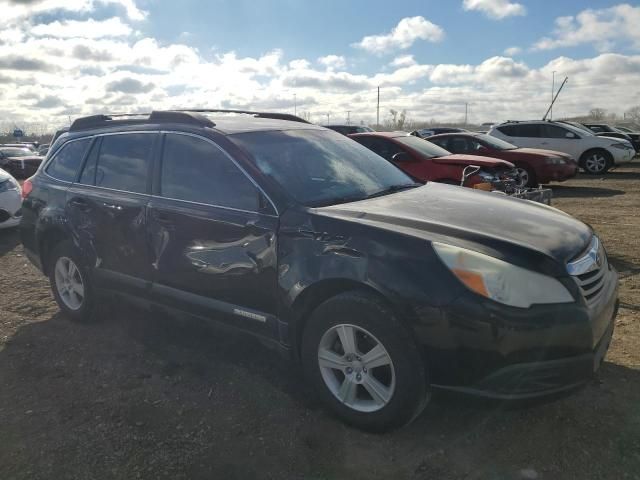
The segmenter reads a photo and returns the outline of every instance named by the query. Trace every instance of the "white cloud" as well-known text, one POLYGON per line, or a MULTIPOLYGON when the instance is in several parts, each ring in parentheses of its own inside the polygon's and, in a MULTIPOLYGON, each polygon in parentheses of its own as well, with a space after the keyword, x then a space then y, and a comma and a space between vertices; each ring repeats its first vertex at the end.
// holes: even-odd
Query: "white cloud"
MULTIPOLYGON (((581 114, 596 106, 619 112, 640 101, 637 85, 640 74, 640 55, 605 54, 578 60, 561 56, 539 68, 507 56, 496 56, 471 64, 423 64, 410 55, 399 54, 380 64, 379 69, 364 74, 355 61, 348 63, 337 55, 309 59, 288 57, 286 51, 274 50, 246 58, 233 51, 201 51, 190 45, 188 35, 173 43, 164 43, 154 38, 140 38, 134 35, 106 36, 95 28, 79 32, 75 13, 45 25, 30 28, 0 29, 0 117, 6 121, 32 121, 56 127, 74 117, 101 112, 130 111, 185 107, 232 107, 293 112, 295 88, 298 111, 310 111, 314 121, 326 121, 326 114, 331 112, 331 120, 340 121, 349 109, 353 121, 374 122, 377 87, 381 86, 382 115, 390 109, 407 110, 409 118, 416 120, 459 120, 464 114, 464 102, 472 104, 472 121, 495 121, 508 118, 532 118, 541 116, 548 105, 548 88, 552 70, 571 78, 554 109, 560 117, 581 114)), ((127 19, 121 19, 121 24, 127 26, 127 19)))
POLYGON ((116 37, 131 35, 132 31, 131 27, 121 21, 117 16, 106 20, 99 21, 92 19, 81 21, 71 20, 57 21, 47 24, 39 24, 31 28, 30 33, 36 36, 67 38, 79 37, 86 38, 116 37))
POLYGON ((361 41, 352 45, 353 46, 375 54, 383 54, 398 50, 409 48, 416 40, 423 40, 431 42, 440 42, 444 36, 444 32, 442 28, 420 16, 403 18, 388 34, 365 36, 361 41))
POLYGON ((617 45, 630 46, 635 49, 640 49, 640 6, 632 6, 628 4, 620 4, 609 8, 599 9, 587 9, 574 16, 558 17, 555 22, 556 28, 552 36, 543 38, 534 44, 533 50, 549 50, 564 47, 571 47, 586 44, 593 44, 598 51, 606 51, 617 45))
POLYGON ((504 50, 504 54, 511 57, 519 54, 522 52, 522 48, 518 47, 509 47, 504 50))
POLYGON ((326 67, 330 70, 341 69, 346 67, 346 60, 344 56, 332 55, 329 55, 318 58, 318 62, 326 67))
POLYGON ((414 58, 413 55, 403 55, 396 57, 390 64, 390 66, 395 67, 406 67, 414 65, 417 63, 414 58))
POLYGON ((2 16, 0 19, 0 24, 7 24, 27 18, 35 14, 39 14, 56 11, 79 12, 87 13, 94 10, 99 5, 113 4, 123 8, 128 18, 135 21, 143 20, 148 16, 146 12, 137 7, 134 0, 0 0, 0 11, 2 11, 2 16))
POLYGON ((489 18, 498 20, 512 16, 521 16, 526 15, 526 9, 522 4, 505 0, 463 0, 463 9, 469 11, 473 10, 482 12, 489 18))

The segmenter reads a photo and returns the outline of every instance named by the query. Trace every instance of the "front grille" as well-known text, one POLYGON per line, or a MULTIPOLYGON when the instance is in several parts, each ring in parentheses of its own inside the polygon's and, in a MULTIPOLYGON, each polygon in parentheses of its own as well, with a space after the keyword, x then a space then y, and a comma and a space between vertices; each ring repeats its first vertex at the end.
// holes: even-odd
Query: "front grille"
POLYGON ((606 274, 609 268, 605 250, 598 238, 595 235, 587 251, 578 258, 567 265, 567 270, 575 279, 588 306, 590 306, 596 303, 605 289, 606 274))
POLYGON ((605 285, 605 274, 607 269, 606 265, 601 268, 575 277, 586 301, 589 305, 596 302, 605 285))

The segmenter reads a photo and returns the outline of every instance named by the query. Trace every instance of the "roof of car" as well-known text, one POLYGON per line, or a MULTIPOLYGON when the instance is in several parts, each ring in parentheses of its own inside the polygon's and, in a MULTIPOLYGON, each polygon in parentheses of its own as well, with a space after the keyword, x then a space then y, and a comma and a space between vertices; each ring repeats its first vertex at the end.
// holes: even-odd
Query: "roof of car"
POLYGON ((235 110, 173 110, 171 111, 154 111, 150 113, 140 114, 97 115, 75 119, 68 132, 104 129, 117 129, 122 127, 163 124, 182 125, 193 127, 211 128, 225 134, 231 134, 255 131, 304 129, 313 129, 322 130, 322 127, 313 124, 293 115, 281 113, 259 112, 235 110))
POLYGON ((463 135, 478 136, 483 135, 483 133, 479 132, 466 131, 463 131, 459 132, 455 132, 443 133, 435 135, 429 138, 437 137, 441 137, 440 138, 444 137, 465 136, 463 135))
POLYGON ((399 137, 410 136, 410 134, 406 132, 402 131, 394 131, 392 132, 367 132, 351 134, 350 137, 364 137, 368 136, 381 137, 394 138, 399 137))

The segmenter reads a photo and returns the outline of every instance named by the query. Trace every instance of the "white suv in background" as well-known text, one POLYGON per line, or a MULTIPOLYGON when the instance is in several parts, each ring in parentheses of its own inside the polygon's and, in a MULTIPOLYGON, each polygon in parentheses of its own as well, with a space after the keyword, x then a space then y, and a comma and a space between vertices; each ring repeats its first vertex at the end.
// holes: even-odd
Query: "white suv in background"
POLYGON ((586 172, 592 174, 603 174, 613 165, 630 161, 636 153, 630 142, 621 139, 605 137, 599 137, 590 132, 563 123, 550 121, 511 121, 493 126, 488 133, 493 136, 509 142, 519 147, 538 148, 558 151, 571 155, 586 172))

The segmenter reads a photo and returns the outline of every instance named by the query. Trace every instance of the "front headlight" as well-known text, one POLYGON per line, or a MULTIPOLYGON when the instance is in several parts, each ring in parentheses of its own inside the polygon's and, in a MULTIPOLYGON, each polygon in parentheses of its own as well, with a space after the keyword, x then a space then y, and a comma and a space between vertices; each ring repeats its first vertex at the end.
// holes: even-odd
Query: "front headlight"
POLYGON ((0 182, 0 193, 1 193, 12 190, 18 190, 20 189, 19 185, 16 181, 11 178, 9 178, 4 181, 0 182))
POLYGON ((485 297, 506 305, 523 308, 527 308, 534 304, 572 303, 574 299, 564 285, 556 279, 503 261, 474 251, 434 242, 433 247, 440 258, 456 277, 469 289, 485 297))
POLYGON ((633 147, 628 143, 614 143, 616 144, 612 144, 611 147, 619 149, 626 150, 633 149, 633 147))
POLYGON ((563 165, 567 164, 566 160, 560 157, 547 157, 546 160, 546 164, 555 165, 563 165))

